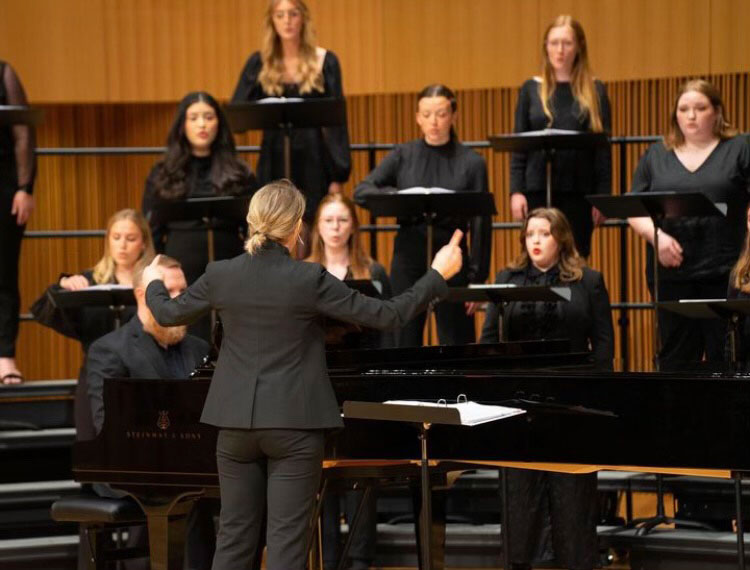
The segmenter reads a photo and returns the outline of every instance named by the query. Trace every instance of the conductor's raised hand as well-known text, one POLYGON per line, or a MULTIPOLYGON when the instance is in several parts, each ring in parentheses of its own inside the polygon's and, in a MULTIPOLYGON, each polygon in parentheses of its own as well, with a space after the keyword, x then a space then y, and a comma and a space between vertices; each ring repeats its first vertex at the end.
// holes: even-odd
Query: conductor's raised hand
POLYGON ((445 280, 448 280, 459 272, 462 266, 462 254, 460 244, 464 233, 460 230, 456 230, 448 244, 442 247, 435 256, 431 267, 440 273, 445 280))
POLYGON ((164 276, 163 269, 159 265, 161 255, 156 255, 149 265, 144 268, 142 279, 142 286, 145 290, 152 281, 159 280, 163 280, 164 276))

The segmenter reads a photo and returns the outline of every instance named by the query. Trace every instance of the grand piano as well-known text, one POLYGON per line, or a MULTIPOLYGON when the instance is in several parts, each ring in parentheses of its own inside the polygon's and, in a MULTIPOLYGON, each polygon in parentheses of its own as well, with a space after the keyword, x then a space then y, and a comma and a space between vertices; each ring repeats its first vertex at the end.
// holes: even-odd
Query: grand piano
MULTIPOLYGON (((592 369, 585 355, 568 354, 565 341, 538 341, 462 347, 433 347, 329 353, 331 380, 339 401, 381 402, 390 399, 434 400, 462 395, 476 402, 520 407, 528 412, 521 416, 471 427, 434 425, 430 431, 429 456, 442 470, 469 469, 487 465, 555 469, 578 472, 609 468, 674 473, 688 472, 727 477, 733 472, 750 471, 750 449, 744 444, 750 436, 750 378, 642 373, 602 373, 592 369)), ((179 568, 180 544, 169 532, 170 521, 183 517, 193 498, 217 495, 218 481, 214 454, 216 431, 198 421, 211 378, 199 375, 191 380, 114 379, 105 383, 104 400, 106 413, 103 431, 93 440, 74 444, 73 475, 78 482, 105 482, 130 493, 142 506, 148 517, 152 569, 179 568)), ((365 472, 381 476, 412 470, 422 455, 416 429, 407 424, 345 418, 345 428, 330 435, 325 456, 326 473, 350 477, 365 472)))

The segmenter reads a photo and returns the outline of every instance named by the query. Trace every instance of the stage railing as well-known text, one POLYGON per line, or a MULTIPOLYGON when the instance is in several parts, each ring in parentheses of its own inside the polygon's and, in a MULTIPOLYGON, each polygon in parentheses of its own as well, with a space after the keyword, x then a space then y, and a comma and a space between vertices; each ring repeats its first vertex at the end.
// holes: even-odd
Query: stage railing
MULTIPOLYGON (((39 156, 84 156, 129 155, 159 155, 165 152, 165 147, 68 147, 66 148, 40 148, 35 152, 39 156)), ((616 193, 621 194, 627 191, 627 170, 623 167, 627 162, 627 145, 657 142, 661 137, 657 136, 619 136, 610 138, 613 148, 613 154, 618 153, 620 166, 616 193)), ((621 311, 617 324, 620 330, 621 363, 627 371, 629 357, 628 336, 629 325, 628 312, 632 310, 653 310, 653 305, 649 302, 630 302, 621 301, 611 303, 612 309, 621 311)), ((626 299, 628 295, 628 259, 627 220, 611 219, 605 222, 604 227, 620 227, 620 299, 626 299)), ((81 238, 102 237, 106 234, 104 229, 96 230, 37 230, 27 231, 24 236, 26 239, 81 238)), ((377 151, 391 151, 397 144, 368 142, 350 144, 351 152, 366 152, 368 156, 368 167, 371 171, 377 164, 377 151)), ((398 224, 362 224, 360 230, 374 234, 380 232, 393 232, 399 229, 398 224)), ((493 231, 505 231, 522 227, 519 222, 493 222, 493 231)), ((469 141, 462 144, 475 149, 487 149, 491 146, 489 141, 469 141)), ((260 153, 260 146, 247 145, 236 147, 239 153, 260 153)), ((371 239, 371 256, 377 259, 377 240, 371 239)), ((21 314, 21 320, 32 320, 31 314, 21 314)))

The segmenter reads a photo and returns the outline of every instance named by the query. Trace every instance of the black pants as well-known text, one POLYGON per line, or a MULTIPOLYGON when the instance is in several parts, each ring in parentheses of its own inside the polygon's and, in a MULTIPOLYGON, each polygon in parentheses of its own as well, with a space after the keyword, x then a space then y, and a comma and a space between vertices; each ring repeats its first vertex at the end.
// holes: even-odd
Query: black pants
MULTIPOLYGON (((692 319, 659 308, 658 313, 661 343, 660 370, 665 371, 694 370, 697 363, 701 363, 705 354, 705 362, 702 366, 709 370, 722 370, 726 367, 724 353, 727 329, 727 322, 723 319, 692 319)), ((703 281, 673 282, 660 281, 660 301, 687 299, 714 299, 726 297, 729 276, 703 281)), ((649 284, 649 288, 653 295, 653 284, 649 284)))
POLYGON ((509 544, 511 562, 520 566, 529 565, 544 555, 546 542, 551 542, 557 566, 574 570, 588 570, 598 565, 598 545, 596 527, 598 513, 597 500, 597 480, 595 474, 575 475, 530 470, 508 469, 509 544))
POLYGON ((20 296, 18 283, 19 271, 19 260, 22 237, 26 226, 17 226, 16 217, 10 214, 12 203, 13 194, 0 189, 0 357, 15 357, 15 346, 19 325, 20 296))
MULTIPOLYGON (((577 250, 582 257, 589 257, 591 249, 591 238, 594 228, 591 213, 592 207, 583 194, 552 192, 552 206, 562 211, 567 218, 571 226, 577 250)), ((533 209, 546 206, 546 192, 530 192, 526 194, 529 213, 533 209)))
POLYGON ((220 524, 212 570, 229 570, 250 568, 258 553, 263 516, 267 509, 267 549, 266 569, 271 570, 304 570, 306 563, 306 537, 320 480, 324 447, 324 435, 322 430, 259 429, 254 430, 221 429, 217 443, 217 460, 220 482, 221 505, 220 524))
MULTIPOLYGON (((463 345, 475 342, 475 332, 474 317, 465 315, 464 303, 439 302, 435 306, 435 316, 439 341, 442 345, 463 345)), ((398 250, 398 240, 391 267, 391 283, 394 296, 399 295, 414 285, 419 278, 423 276, 426 270, 425 256, 417 260, 413 255, 398 250)), ((397 347, 405 347, 422 346, 426 314, 423 312, 409 322, 395 334, 395 343, 397 347)), ((448 281, 449 286, 465 286, 469 283, 463 267, 460 273, 448 281)))
MULTIPOLYGON (((343 498, 344 510, 351 534, 355 515, 361 500, 364 500, 364 490, 348 490, 342 493, 335 491, 329 491, 326 495, 323 506, 322 517, 323 561, 325 570, 331 570, 337 568, 340 556, 340 530, 339 517, 342 510, 341 505, 343 498)), ((352 561, 344 567, 358 570, 368 568, 374 562, 377 538, 377 523, 376 500, 375 494, 371 492, 370 496, 363 505, 358 526, 352 537, 348 558, 352 561)))

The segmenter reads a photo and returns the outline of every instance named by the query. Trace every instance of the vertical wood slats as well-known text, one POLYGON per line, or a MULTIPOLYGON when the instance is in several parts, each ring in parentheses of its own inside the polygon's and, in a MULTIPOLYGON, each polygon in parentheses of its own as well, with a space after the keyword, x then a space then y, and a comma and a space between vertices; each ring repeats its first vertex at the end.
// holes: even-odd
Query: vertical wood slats
MULTIPOLYGON (((39 176, 36 193, 37 210, 28 229, 102 229, 109 215, 120 208, 140 206, 143 183, 157 156, 102 156, 58 157, 42 156, 39 161, 39 176)), ((46 105, 47 116, 38 136, 40 147, 162 146, 173 117, 175 103, 140 104, 46 105)), ((613 108, 613 135, 643 135, 665 131, 672 102, 682 78, 611 82, 607 85, 613 108)), ((21 266, 22 311, 26 311, 32 302, 62 271, 76 271, 91 267, 101 253, 102 238, 77 239, 28 239, 24 241, 21 266)), ((352 142, 404 142, 419 136, 414 117, 416 102, 415 93, 349 96, 348 111, 352 142)), ((80 360, 80 350, 76 343, 64 339, 34 323, 22 323, 18 347, 19 366, 30 379, 74 377, 80 360)), ((484 140, 489 134, 512 131, 517 87, 459 91, 458 134, 462 140, 484 140)), ((595 231, 590 264, 603 272, 613 301, 620 300, 619 229, 608 228, 595 231)), ((750 73, 710 76, 721 89, 731 122, 744 132, 750 131, 750 73)), ((630 311, 629 369, 650 370, 652 356, 651 316, 649 311, 630 311)), ((480 150, 487 163, 498 212, 497 221, 510 221, 508 190, 509 178, 509 156, 480 150)), ((643 242, 628 230, 627 301, 649 301, 644 278, 645 251, 643 242)), ((494 233, 491 277, 520 251, 518 231, 498 231, 494 233)), ((345 191, 349 192, 368 172, 367 152, 353 154, 353 172, 345 191)), ((379 260, 389 268, 393 241, 393 233, 377 233, 379 260)), ((625 166, 628 182, 646 144, 629 146, 625 166)), ((613 154, 615 191, 619 193, 619 153, 613 154)), ((258 133, 238 137, 239 144, 258 144, 258 133)), ((362 210, 362 222, 369 222, 369 215, 362 210)), ((247 156, 253 166, 258 157, 247 156)), ((377 157, 380 161, 386 152, 378 151, 377 157)))

